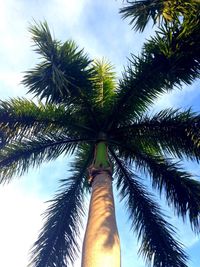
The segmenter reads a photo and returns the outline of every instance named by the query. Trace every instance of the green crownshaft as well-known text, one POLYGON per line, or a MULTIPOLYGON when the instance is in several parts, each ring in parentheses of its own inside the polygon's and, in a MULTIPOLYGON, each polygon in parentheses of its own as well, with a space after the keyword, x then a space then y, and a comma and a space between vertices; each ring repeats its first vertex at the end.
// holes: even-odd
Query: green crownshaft
POLYGON ((101 141, 97 143, 96 146, 95 156, 94 163, 95 168, 106 168, 110 166, 110 164, 108 160, 107 147, 107 145, 105 141, 101 141))

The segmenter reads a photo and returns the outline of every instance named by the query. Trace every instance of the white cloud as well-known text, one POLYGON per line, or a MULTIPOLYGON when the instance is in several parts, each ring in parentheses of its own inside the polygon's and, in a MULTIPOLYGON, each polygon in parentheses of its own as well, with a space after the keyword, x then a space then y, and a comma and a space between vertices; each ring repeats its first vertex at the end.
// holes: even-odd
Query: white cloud
MULTIPOLYGON (((25 177, 20 180, 14 180, 11 184, 0 187, 0 213, 1 217, 0 224, 0 250, 1 254, 0 258, 1 266, 5 267, 20 266, 27 266, 29 260, 30 250, 34 242, 37 238, 39 231, 43 224, 42 216, 41 215, 47 207, 47 203, 44 203, 44 199, 38 194, 36 194, 35 182, 33 180, 33 187, 27 188, 25 178, 34 179, 34 176, 30 177, 25 177)), ((80 259, 79 257, 75 263, 74 267, 80 267, 80 259)), ((82 232, 82 239, 83 237, 83 230, 82 232)))
POLYGON ((27 57, 30 53, 29 44, 30 46, 27 30, 27 22, 22 11, 23 9, 23 1, 17 1, 17 5, 15 0, 10 0, 6 1, 1 1, 0 12, 0 18, 1 42, 1 51, 0 49, 1 57, 1 65, 4 65, 4 68, 7 68, 8 64, 12 68, 16 67, 20 68, 24 62, 26 62, 27 57))
POLYGON ((16 266, 27 266, 27 258, 28 252, 32 245, 37 235, 38 230, 41 226, 41 219, 40 215, 42 212, 45 206, 40 199, 35 196, 26 194, 28 193, 22 189, 19 184, 15 183, 8 186, 0 187, 0 212, 1 216, 0 225, 0 236, 1 266, 7 267, 16 266))
POLYGON ((1 72, 0 70, 0 75, 1 99, 7 99, 11 97, 17 97, 24 96, 26 93, 26 91, 24 87, 20 84, 22 79, 23 75, 19 73, 16 71, 6 71, 2 70, 1 72))

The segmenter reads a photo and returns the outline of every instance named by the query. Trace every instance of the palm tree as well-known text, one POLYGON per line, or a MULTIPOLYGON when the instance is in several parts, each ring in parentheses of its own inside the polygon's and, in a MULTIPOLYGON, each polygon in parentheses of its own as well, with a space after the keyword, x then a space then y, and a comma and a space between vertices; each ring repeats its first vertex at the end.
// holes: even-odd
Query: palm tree
POLYGON ((1 141, 0 164, 0 183, 7 183, 16 175, 23 175, 31 166, 36 167, 44 162, 53 160, 62 154, 66 156, 74 154, 74 162, 71 168, 71 176, 61 181, 61 186, 46 212, 46 221, 33 247, 30 266, 39 267, 66 267, 76 259, 78 248, 77 238, 84 211, 84 196, 91 191, 91 198, 87 225, 82 250, 82 267, 120 266, 120 244, 115 217, 115 211, 112 187, 113 179, 129 213, 132 227, 141 243, 140 251, 146 262, 155 267, 186 267, 187 256, 179 242, 174 239, 174 229, 165 219, 158 204, 154 200, 138 176, 140 172, 150 175, 153 188, 165 195, 168 205, 173 208, 176 214, 184 219, 188 217, 194 232, 198 234, 200 227, 200 183, 194 179, 191 174, 185 171, 176 160, 190 159, 196 161, 200 160, 199 135, 200 116, 189 109, 184 111, 167 109, 150 116, 148 110, 158 96, 183 82, 189 84, 197 77, 199 65, 194 59, 188 59, 187 65, 183 59, 184 55, 180 49, 174 50, 166 36, 155 37, 145 44, 140 57, 132 57, 120 80, 116 80, 112 65, 105 60, 99 61, 91 61, 83 50, 79 49, 73 41, 63 43, 53 39, 46 23, 40 23, 30 27, 36 51, 42 59, 36 67, 26 72, 23 83, 39 101, 35 101, 19 98, 0 102, 0 131, 1 141), (171 49, 173 53, 165 53, 171 49))

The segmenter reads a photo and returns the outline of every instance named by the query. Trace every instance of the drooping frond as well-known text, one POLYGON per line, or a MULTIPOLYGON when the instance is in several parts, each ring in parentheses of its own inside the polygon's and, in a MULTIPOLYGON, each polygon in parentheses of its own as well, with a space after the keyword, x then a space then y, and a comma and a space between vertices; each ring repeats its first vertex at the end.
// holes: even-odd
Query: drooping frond
MULTIPOLYGON (((122 140, 122 144, 116 143, 115 146, 118 149, 120 157, 125 161, 130 164, 134 163, 138 170, 144 173, 149 175, 152 180, 153 187, 158 189, 160 193, 164 192, 168 205, 174 209, 175 212, 179 217, 180 215, 184 221, 187 217, 189 218, 192 230, 197 233, 199 232, 200 222, 200 184, 198 181, 194 180, 192 175, 181 168, 179 164, 170 159, 164 158, 161 153, 157 152, 157 147, 153 148, 145 144, 134 142, 136 143, 130 143, 128 137, 123 139, 122 140)), ((146 142, 148 143, 148 138, 146 142)))
POLYGON ((24 75, 23 83, 29 90, 28 92, 33 94, 41 99, 43 99, 50 103, 56 103, 71 102, 75 97, 79 97, 90 88, 89 78, 91 77, 89 67, 90 61, 84 51, 79 49, 73 41, 68 41, 63 44, 53 39, 49 29, 47 23, 41 23, 30 27, 30 31, 32 34, 32 38, 35 44, 36 48, 35 50, 42 56, 43 61, 37 65, 34 69, 27 71, 25 77, 24 75))
POLYGON ((61 189, 52 201, 45 214, 46 221, 37 240, 34 245, 32 251, 32 255, 29 266, 32 267, 66 267, 76 259, 79 248, 78 239, 81 223, 82 225, 82 217, 84 213, 84 204, 83 206, 84 191, 83 186, 85 178, 87 174, 87 168, 90 163, 93 152, 90 148, 80 151, 76 163, 71 170, 73 173, 70 178, 63 180, 62 183, 61 189))
POLYGON ((37 135, 29 139, 24 139, 21 141, 17 141, 10 144, 4 147, 0 152, 0 175, 1 179, 0 182, 9 182, 14 175, 14 174, 21 175, 28 170, 30 166, 35 167, 39 166, 42 162, 49 161, 55 159, 63 153, 67 154, 72 153, 75 149, 78 143, 86 141, 92 141, 85 138, 70 138, 63 133, 55 132, 50 133, 52 134, 41 135, 37 135))
POLYGON ((137 145, 141 144, 145 147, 154 150, 160 151, 160 153, 170 153, 173 157, 177 157, 181 159, 184 157, 194 160, 200 160, 200 116, 195 113, 193 113, 190 109, 182 112, 178 110, 168 109, 160 112, 150 117, 146 115, 139 118, 129 125, 125 125, 112 130, 111 134, 113 138, 119 141, 122 140, 125 142, 128 140, 129 144, 133 144, 137 145))
POLYGON ((195 233, 199 233, 200 229, 200 182, 194 180, 192 175, 181 168, 180 165, 168 159, 165 159, 160 156, 155 156, 151 154, 145 153, 137 153, 135 162, 137 167, 141 170, 150 175, 152 182, 153 187, 159 190, 160 194, 164 192, 168 205, 173 207, 176 214, 182 217, 184 221, 188 215, 191 226, 195 233))
POLYGON ((140 116, 143 112, 147 111, 159 95, 172 89, 176 86, 181 87, 182 83, 190 84, 199 76, 200 66, 200 55, 199 50, 200 38, 197 29, 189 40, 186 35, 182 38, 176 37, 176 32, 172 32, 170 27, 162 28, 162 32, 156 34, 156 36, 146 43, 140 57, 133 56, 128 67, 126 69, 121 80, 120 80, 117 94, 118 100, 112 113, 109 119, 115 123, 115 125, 119 125, 119 123, 129 121, 135 117, 140 116), (114 115, 118 113, 117 117, 114 115))
POLYGON ((164 1, 160 0, 144 0, 142 1, 127 1, 128 3, 126 6, 120 9, 120 13, 121 13, 123 18, 126 19, 126 18, 130 18, 130 20, 129 24, 134 26, 132 27, 137 31, 143 31, 150 20, 151 18, 153 21, 155 25, 157 19, 161 16, 164 5, 164 1))
POLYGON ((123 161, 119 159, 115 152, 111 150, 112 157, 113 157, 117 165, 115 170, 118 181, 117 186, 120 191, 120 193, 122 200, 126 201, 126 207, 130 214, 130 219, 132 222, 132 227, 135 231, 138 237, 141 242, 141 246, 139 251, 143 256, 147 263, 155 267, 165 266, 176 267, 187 267, 186 263, 187 257, 183 251, 180 243, 176 241, 173 237, 174 231, 171 225, 164 220, 161 216, 162 213, 159 207, 151 198, 150 194, 148 194, 145 188, 135 179, 136 177, 133 172, 128 169, 123 161))
POLYGON ((24 99, 12 99, 8 101, 0 101, 0 128, 2 132, 2 136, 4 145, 9 142, 13 139, 18 141, 24 138, 24 137, 29 138, 36 135, 36 134, 49 133, 56 130, 58 131, 62 130, 69 133, 73 131, 74 135, 77 130, 83 133, 90 132, 94 132, 83 122, 84 116, 81 121, 81 116, 76 116, 77 111, 73 111, 72 107, 67 109, 64 105, 55 106, 57 105, 49 104, 44 105, 43 103, 36 104, 32 101, 24 99))

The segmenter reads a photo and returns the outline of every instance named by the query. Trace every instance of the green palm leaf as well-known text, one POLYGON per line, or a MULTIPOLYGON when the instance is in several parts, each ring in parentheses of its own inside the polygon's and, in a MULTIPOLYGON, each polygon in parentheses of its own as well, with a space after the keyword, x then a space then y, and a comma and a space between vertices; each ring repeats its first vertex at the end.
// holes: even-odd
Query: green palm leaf
POLYGON ((139 240, 141 240, 141 246, 139 251, 143 256, 148 264, 152 264, 156 267, 164 266, 179 267, 185 267, 187 266, 185 262, 187 258, 183 251, 179 242, 175 241, 173 237, 174 233, 172 226, 165 221, 161 216, 162 212, 156 203, 152 200, 144 187, 139 182, 135 180, 136 176, 127 168, 125 163, 121 161, 117 155, 111 150, 111 153, 117 163, 116 172, 117 177, 118 181, 117 186, 120 191, 121 198, 126 202, 126 207, 130 214, 129 218, 132 222, 132 228, 134 228, 139 240))
POLYGON ((133 28, 137 31, 143 31, 151 18, 155 24, 157 18, 161 16, 162 11, 164 7, 164 1, 160 0, 156 1, 142 0, 144 1, 127 1, 128 3, 129 4, 119 10, 121 14, 124 19, 129 18, 131 19, 129 23, 129 24, 133 25, 133 28))
POLYGON ((199 134, 200 116, 197 114, 192 112, 190 109, 183 112, 178 110, 168 109, 167 110, 163 110, 152 116, 144 115, 137 119, 129 125, 125 125, 112 130, 111 134, 117 141, 124 140, 125 144, 127 139, 130 143, 140 145, 146 148, 149 147, 150 150, 156 151, 160 153, 170 154, 175 157, 182 159, 185 157, 194 160, 199 160, 200 151, 199 146, 200 139, 199 134))
POLYGON ((159 190, 160 195, 164 190, 168 205, 173 207, 177 215, 182 217, 184 221, 188 214, 192 229, 198 234, 200 227, 200 182, 194 180, 191 174, 183 170, 180 165, 169 160, 158 156, 156 157, 148 153, 144 154, 141 153, 140 155, 137 155, 136 166, 141 170, 150 175, 152 181, 153 187, 159 190))
POLYGON ((84 180, 87 174, 87 168, 91 160, 93 150, 88 147, 80 152, 76 163, 71 170, 74 174, 69 178, 62 181, 62 185, 60 190, 52 201, 45 214, 46 221, 37 241, 35 243, 32 250, 32 258, 30 264, 30 266, 34 265, 36 267, 67 267, 69 263, 73 263, 79 250, 79 247, 77 239, 80 227, 82 225, 81 220, 84 213, 84 207, 83 203, 84 195, 84 180))
POLYGON ((96 94, 95 100, 97 107, 98 105, 101 109, 105 109, 105 105, 107 108, 113 102, 114 92, 116 85, 116 78, 114 70, 113 72, 113 67, 110 62, 109 62, 104 59, 100 60, 98 60, 94 61, 92 65, 93 75, 91 79, 93 87, 94 93, 95 94, 96 94))
POLYGON ((30 139, 25 139, 22 141, 12 143, 6 146, 1 150, 0 155, 1 178, 0 182, 9 182, 11 178, 15 175, 21 175, 28 170, 31 166, 35 167, 39 166, 42 162, 49 161, 55 159, 63 153, 68 154, 72 153, 75 149, 78 143, 87 141, 93 141, 86 138, 77 138, 73 139, 62 133, 57 133, 56 132, 49 134, 36 136, 30 139))
POLYGON ((176 37, 176 32, 172 33, 170 28, 163 28, 160 33, 157 32, 156 36, 147 42, 145 45, 141 56, 137 57, 133 56, 128 67, 126 69, 122 79, 119 82, 119 86, 117 94, 117 102, 111 116, 108 120, 112 122, 116 125, 119 125, 119 122, 127 122, 135 117, 139 116, 150 108, 154 102, 156 98, 162 94, 171 90, 176 86, 181 87, 182 83, 191 84, 195 79, 199 77, 200 64, 199 47, 200 40, 196 30, 195 31, 189 40, 187 36, 180 38, 176 37), (116 111, 120 115, 115 117, 116 111))
POLYGON ((4 144, 12 141, 12 139, 20 141, 25 137, 28 138, 34 137, 37 134, 42 134, 49 133, 52 131, 60 131, 62 130, 70 135, 73 131, 73 135, 78 131, 84 134, 91 132, 91 134, 94 132, 92 128, 88 127, 84 116, 81 116, 81 113, 78 109, 74 110, 72 107, 68 108, 63 105, 57 106, 53 104, 47 104, 45 105, 41 103, 37 104, 32 101, 24 99, 12 99, 8 101, 0 101, 0 128, 2 133, 4 144))
POLYGON ((73 41, 68 41, 63 44, 53 39, 49 29, 47 23, 41 23, 30 27, 30 31, 33 37, 32 37, 36 47, 35 51, 43 56, 44 60, 36 66, 36 68, 26 72, 22 83, 29 88, 29 92, 45 100, 49 103, 53 103, 68 102, 74 100, 74 96, 82 96, 80 90, 84 90, 87 91, 90 86, 89 78, 91 77, 89 68, 88 67, 91 62, 82 50, 78 50, 78 48, 73 41))
POLYGON ((145 145, 144 147, 135 145, 135 146, 123 142, 125 147, 122 150, 118 145, 118 150, 121 157, 124 161, 129 163, 132 167, 133 163, 141 172, 149 175, 152 180, 152 184, 154 188, 158 189, 160 193, 164 192, 168 205, 173 208, 177 215, 182 217, 184 222, 188 215, 190 221, 191 227, 194 232, 197 233, 199 232, 200 220, 199 221, 200 215, 200 184, 198 181, 194 180, 192 175, 181 168, 179 164, 173 162, 172 160, 164 158, 160 154, 156 155, 155 151, 147 149, 145 145))
POLYGON ((136 31, 140 31, 142 32, 150 21, 151 19, 153 22, 153 24, 175 23, 182 21, 191 22, 192 18, 199 16, 197 11, 200 5, 198 0, 175 0, 171 1, 167 0, 140 0, 138 1, 125 1, 127 2, 126 6, 120 9, 121 14, 124 19, 129 18, 130 20, 129 24, 134 26, 133 27, 136 31))

